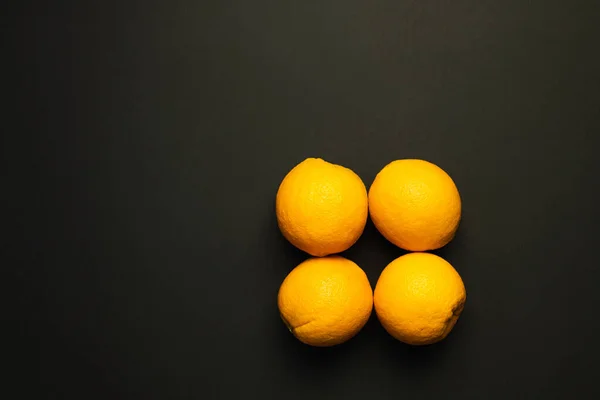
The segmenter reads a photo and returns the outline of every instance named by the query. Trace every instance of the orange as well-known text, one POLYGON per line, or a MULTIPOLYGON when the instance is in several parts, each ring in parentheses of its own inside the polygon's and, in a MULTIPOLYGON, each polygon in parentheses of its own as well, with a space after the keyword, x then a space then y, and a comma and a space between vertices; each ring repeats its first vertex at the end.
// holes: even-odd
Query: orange
POLYGON ((309 345, 322 347, 340 344, 355 336, 363 327, 371 314, 373 302, 373 293, 365 272, 353 262, 340 256, 330 256, 321 258, 311 258, 303 262, 291 271, 282 283, 278 295, 278 305, 281 317, 292 334, 302 342, 309 345))
POLYGON ((377 316, 387 332, 400 341, 413 345, 422 345, 431 344, 442 340, 450 333, 462 312, 466 299, 466 291, 462 279, 453 266, 440 257, 429 253, 410 253, 394 260, 384 269, 379 278, 374 293, 374 304, 377 316))
POLYGON ((314 256, 324 256, 345 251, 355 243, 363 232, 368 214, 368 201, 366 188, 361 179, 350 169, 330 163, 318 158, 308 158, 293 168, 285 177, 279 187, 276 197, 276 213, 279 228, 286 239, 298 248, 314 256))
POLYGON ((411 251, 423 251, 437 249, 446 245, 455 236, 461 217, 461 199, 457 188, 451 177, 439 167, 427 161, 412 159, 392 161, 378 173, 369 191, 369 211, 375 226, 385 238, 400 248, 411 251))

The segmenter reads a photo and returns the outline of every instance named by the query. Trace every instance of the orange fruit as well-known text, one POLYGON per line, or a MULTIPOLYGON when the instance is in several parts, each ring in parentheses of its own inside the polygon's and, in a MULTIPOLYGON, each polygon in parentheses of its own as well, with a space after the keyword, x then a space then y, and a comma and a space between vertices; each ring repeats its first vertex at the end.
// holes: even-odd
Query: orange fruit
POLYGON ((361 179, 350 169, 315 158, 309 158, 300 163, 289 172, 280 184, 276 197, 276 213, 279 228, 286 239, 298 248, 314 256, 324 256, 345 251, 355 243, 363 232, 368 214, 368 201, 366 188, 361 179))
POLYGON ((321 258, 311 258, 301 263, 290 272, 281 285, 278 295, 278 305, 281 317, 292 334, 302 342, 309 345, 322 347, 340 344, 355 336, 363 327, 371 314, 373 302, 373 293, 365 272, 353 262, 340 256, 329 256, 321 258))
POLYGON ((461 217, 461 199, 457 188, 451 177, 439 167, 427 161, 411 159, 393 161, 382 169, 377 175, 369 190, 369 211, 375 226, 385 238, 400 248, 411 251, 423 251, 437 249, 446 245, 455 236, 461 217))
POLYGON ((394 260, 383 270, 378 280, 374 293, 374 304, 377 316, 387 332, 397 339, 405 343, 413 345, 422 345, 431 344, 444 339, 453 328, 463 310, 466 299, 466 291, 462 279, 453 266, 440 257, 432 254, 424 253, 410 253, 394 260))

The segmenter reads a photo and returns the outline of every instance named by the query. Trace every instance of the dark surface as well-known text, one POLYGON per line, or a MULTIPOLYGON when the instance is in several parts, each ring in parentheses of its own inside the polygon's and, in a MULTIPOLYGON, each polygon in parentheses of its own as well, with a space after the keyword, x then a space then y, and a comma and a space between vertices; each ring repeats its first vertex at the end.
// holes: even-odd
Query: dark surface
MULTIPOLYGON (((43 399, 188 399, 197 398, 368 399, 391 398, 598 398, 599 316, 597 229, 600 220, 597 170, 600 122, 599 2, 558 1, 346 1, 296 2, 241 1, 156 1, 37 4, 22 2, 3 13, 3 20, 18 29, 9 34, 7 65, 18 69, 3 77, 11 88, 3 126, 4 200, 10 239, 2 244, 12 258, 3 265, 13 291, 5 314, 16 337, 13 369, 23 392, 35 389, 43 399), (353 168, 368 186, 382 166, 397 158, 423 158, 441 165, 455 180, 463 198, 463 220, 456 239, 438 253, 456 266, 469 292, 465 310, 452 334, 439 345, 412 349, 388 337, 374 316, 356 338, 337 348, 315 349, 301 344, 289 334, 277 314, 276 293, 285 275, 306 256, 283 240, 275 222, 274 199, 279 182, 296 163, 315 156, 353 168)), ((345 254, 365 269, 373 286, 384 265, 403 253, 386 242, 369 223, 361 240, 345 254)))

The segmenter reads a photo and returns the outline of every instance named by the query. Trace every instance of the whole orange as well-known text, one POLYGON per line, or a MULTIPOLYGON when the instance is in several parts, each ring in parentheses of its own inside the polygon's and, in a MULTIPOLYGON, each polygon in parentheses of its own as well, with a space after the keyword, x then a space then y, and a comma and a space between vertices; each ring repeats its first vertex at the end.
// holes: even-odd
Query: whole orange
POLYGON ((451 264, 440 257, 429 253, 410 253, 396 259, 386 266, 379 277, 374 293, 374 305, 378 318, 387 332, 400 341, 413 345, 422 345, 435 343, 445 338, 453 328, 463 310, 466 299, 466 292, 464 284, 460 276, 451 264))
POLYGON ((340 256, 329 256, 321 258, 311 258, 301 263, 290 272, 281 285, 278 295, 278 305, 281 317, 292 334, 302 342, 309 345, 322 347, 340 344, 355 336, 363 327, 371 314, 373 303, 373 293, 365 272, 353 262, 340 256))
POLYGON ((362 234, 368 215, 368 205, 367 192, 363 182, 352 170, 317 158, 309 158, 300 163, 289 172, 280 184, 276 197, 276 213, 279 228, 286 239, 298 248, 314 256, 324 256, 341 252, 352 246, 362 234))
POLYGON ((369 190, 369 212, 375 226, 385 238, 399 247, 411 251, 423 251, 436 249, 444 246, 455 236, 461 217, 461 199, 457 188, 451 177, 437 165, 423 160, 405 159, 392 162, 383 168, 377 175, 369 190))

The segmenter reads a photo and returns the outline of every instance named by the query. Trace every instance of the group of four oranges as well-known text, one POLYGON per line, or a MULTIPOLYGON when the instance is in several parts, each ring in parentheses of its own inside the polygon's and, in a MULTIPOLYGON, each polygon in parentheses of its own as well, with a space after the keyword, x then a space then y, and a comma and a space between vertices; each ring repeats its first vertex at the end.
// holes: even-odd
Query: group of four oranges
POLYGON ((425 160, 407 159, 392 161, 378 173, 368 192, 360 177, 350 169, 316 158, 308 158, 290 170, 279 186, 276 198, 276 211, 279 228, 286 239, 296 247, 313 256, 294 268, 283 281, 278 293, 278 305, 281 317, 294 336, 304 343, 314 346, 331 346, 343 343, 357 334, 366 323, 374 307, 378 318, 387 332, 400 341, 413 345, 432 344, 445 338, 452 329, 464 307, 466 293, 462 278, 446 260, 427 252, 445 246, 454 236, 461 218, 461 198, 452 177, 436 165, 425 160), (373 291, 365 273, 357 264, 336 254, 351 248, 363 232, 369 214, 379 233, 396 246, 412 252, 398 258, 384 268, 373 291))

